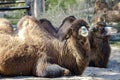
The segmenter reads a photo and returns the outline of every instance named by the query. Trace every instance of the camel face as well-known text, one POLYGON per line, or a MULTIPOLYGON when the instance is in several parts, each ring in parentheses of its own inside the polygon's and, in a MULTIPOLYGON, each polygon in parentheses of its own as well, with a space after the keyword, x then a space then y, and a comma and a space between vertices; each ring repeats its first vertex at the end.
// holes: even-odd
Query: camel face
POLYGON ((110 35, 108 28, 105 23, 106 22, 98 22, 95 28, 94 27, 95 34, 97 38, 103 38, 111 36, 110 35))
POLYGON ((73 35, 77 37, 87 37, 88 35, 89 26, 88 25, 84 20, 78 20, 80 19, 76 20, 75 20, 72 25, 72 27, 76 27, 73 29, 73 35))

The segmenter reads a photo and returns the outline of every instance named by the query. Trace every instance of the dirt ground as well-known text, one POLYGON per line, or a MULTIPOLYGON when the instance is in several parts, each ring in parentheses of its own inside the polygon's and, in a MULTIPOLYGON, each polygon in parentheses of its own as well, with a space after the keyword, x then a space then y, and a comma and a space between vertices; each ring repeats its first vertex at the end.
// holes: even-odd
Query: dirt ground
POLYGON ((43 79, 41 80, 55 79, 55 80, 57 79, 61 80, 62 79, 68 80, 69 79, 74 79, 79 80, 77 79, 82 80, 120 80, 120 47, 112 47, 112 50, 110 58, 108 65, 108 68, 99 68, 91 67, 87 67, 83 74, 80 76, 63 77, 57 78, 42 78, 29 76, 25 76, 11 77, 0 77, 1 80, 19 80, 17 79, 22 80, 30 80, 28 79, 33 80, 39 80, 43 79))

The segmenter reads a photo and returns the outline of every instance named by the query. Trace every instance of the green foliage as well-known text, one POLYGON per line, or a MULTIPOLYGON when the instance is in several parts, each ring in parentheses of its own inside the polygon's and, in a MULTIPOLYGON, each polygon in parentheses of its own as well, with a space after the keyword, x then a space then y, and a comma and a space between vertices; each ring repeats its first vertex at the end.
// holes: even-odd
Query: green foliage
POLYGON ((58 7, 63 8, 61 9, 66 10, 69 5, 72 6, 76 3, 76 0, 46 0, 46 10, 58 7))
POLYGON ((110 41, 111 46, 119 46, 120 48, 120 41, 110 41))
POLYGON ((58 1, 56 0, 46 0, 45 4, 46 2, 45 7, 46 5, 46 10, 50 9, 56 5, 57 5, 58 1))
POLYGON ((5 18, 12 19, 20 19, 22 15, 23 16, 24 16, 25 10, 17 10, 15 11, 8 11, 8 15, 7 13, 5 14, 4 15, 5 18))
MULTIPOLYGON (((46 3, 47 7, 46 5, 47 10, 38 17, 41 18, 46 18, 52 22, 55 26, 55 27, 59 27, 60 25, 60 24, 65 17, 73 15, 77 18, 81 18, 86 20, 87 22, 88 18, 87 20, 88 15, 87 17, 88 13, 87 9, 88 10, 89 9, 87 5, 85 4, 85 0, 46 0, 46 3), (84 11, 85 9, 85 13, 84 11)), ((91 14, 92 13, 88 14, 91 15, 91 14)))
POLYGON ((13 25, 16 25, 19 20, 20 19, 12 19, 10 20, 13 25))

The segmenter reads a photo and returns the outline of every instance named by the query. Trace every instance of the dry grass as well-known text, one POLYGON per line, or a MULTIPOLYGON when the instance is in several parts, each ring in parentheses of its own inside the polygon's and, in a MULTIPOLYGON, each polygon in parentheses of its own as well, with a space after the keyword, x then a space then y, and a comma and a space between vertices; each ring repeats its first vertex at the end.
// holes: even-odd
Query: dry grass
POLYGON ((85 2, 84 1, 81 3, 79 3, 73 6, 68 5, 67 9, 65 10, 64 10, 58 6, 55 7, 50 10, 47 11, 41 14, 40 14, 39 18, 46 18, 52 22, 55 27, 59 27, 62 22, 63 19, 68 16, 73 15, 78 18, 80 18, 85 19, 88 23, 88 18, 87 20, 89 12, 88 9, 88 5, 83 3, 85 2))

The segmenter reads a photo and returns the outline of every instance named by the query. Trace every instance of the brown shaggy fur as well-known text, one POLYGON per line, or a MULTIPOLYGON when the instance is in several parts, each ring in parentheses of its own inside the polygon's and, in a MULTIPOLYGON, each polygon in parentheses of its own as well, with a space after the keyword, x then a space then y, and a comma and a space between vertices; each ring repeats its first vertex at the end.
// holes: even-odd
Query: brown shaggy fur
POLYGON ((99 18, 103 18, 105 22, 120 22, 120 12, 116 10, 112 10, 114 11, 110 10, 106 12, 102 11, 97 13, 97 15, 96 13, 92 19, 93 24, 94 23, 95 23, 99 22, 97 21, 99 18))
POLYGON ((94 14, 98 13, 99 11, 108 10, 108 4, 105 2, 98 0, 96 0, 94 10, 94 14))
POLYGON ((120 2, 119 2, 113 6, 113 10, 117 10, 120 11, 120 2))
POLYGON ((107 66, 107 65, 109 58, 111 50, 110 47, 109 41, 110 35, 107 35, 107 33, 105 29, 106 25, 105 22, 101 22, 103 21, 99 22, 98 22, 94 28, 90 31, 89 36, 90 42, 91 52, 92 58, 89 65, 90 66, 104 68, 108 67, 107 66))
POLYGON ((120 22, 120 11, 114 10, 112 11, 108 11, 106 14, 107 18, 106 16, 106 21, 109 22, 120 22))
MULTIPOLYGON (((0 38, 1 36, 0 41, 4 41, 2 40, 7 41, 9 39, 10 39, 14 32, 13 29, 12 25, 8 20, 4 18, 0 18, 0 38), (7 38, 6 39, 6 37, 7 37, 7 38)), ((0 44, 0 46, 7 45, 7 44, 8 43, 4 42, 0 44)))
POLYGON ((13 34, 14 31, 13 30, 12 25, 8 20, 4 18, 0 18, 0 32, 3 33, 9 34, 13 34))
MULTIPOLYGON (((43 77, 56 77, 60 76, 69 75, 70 73, 74 75, 81 75, 88 64, 89 63, 90 49, 88 37, 84 37, 78 34, 78 30, 82 27, 80 26, 87 26, 86 22, 83 20, 77 20, 73 22, 71 28, 67 31, 69 35, 69 37, 65 42, 61 42, 47 33, 47 32, 41 25, 34 17, 26 16, 25 15, 18 23, 19 34, 22 30, 22 39, 21 36, 15 37, 13 37, 9 39, 6 36, 7 42, 6 40, 6 45, 2 45, 0 48, 0 74, 3 75, 7 76, 26 75, 33 75, 43 77)), ((0 43, 4 43, 4 39, 0 41, 0 43)))
POLYGON ((92 19, 92 22, 95 23, 98 18, 103 18, 105 22, 109 22, 107 23, 112 22, 120 22, 120 2, 116 4, 112 7, 114 9, 109 8, 107 3, 105 2, 104 2, 97 0, 95 3, 94 11, 95 15, 92 19))
POLYGON ((58 29, 54 27, 50 21, 46 19, 41 19, 39 20, 40 22, 49 33, 52 34, 52 35, 60 40, 63 40, 67 30, 69 29, 69 27, 76 18, 73 16, 69 16, 65 18, 62 23, 58 29))

